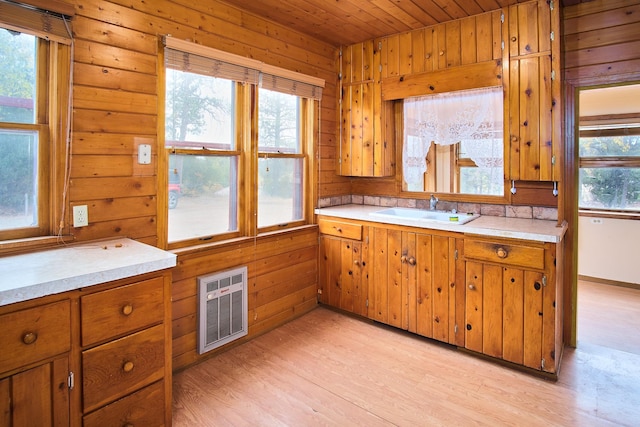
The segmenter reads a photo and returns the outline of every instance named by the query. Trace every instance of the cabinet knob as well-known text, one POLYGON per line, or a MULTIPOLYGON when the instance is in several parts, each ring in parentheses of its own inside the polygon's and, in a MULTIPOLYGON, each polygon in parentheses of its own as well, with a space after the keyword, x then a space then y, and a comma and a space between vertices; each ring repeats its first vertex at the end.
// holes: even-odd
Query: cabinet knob
POLYGON ((496 254, 499 258, 503 259, 507 257, 508 256, 508 252, 503 248, 501 247, 496 250, 496 254))
POLYGON ((130 315, 133 311, 133 307, 131 304, 127 304, 123 306, 122 310, 122 314, 126 316, 130 315))
POLYGON ((132 371, 134 367, 134 363, 130 361, 128 361, 124 363, 123 368, 122 366, 123 371, 127 373, 132 371))
POLYGON ((416 259, 414 257, 410 257, 408 260, 408 263, 413 266, 416 265, 416 259))
POLYGON ((469 284, 468 287, 470 290, 475 290, 476 288, 477 287, 473 284, 469 284))
POLYGON ((407 262, 408 257, 404 255, 402 256, 401 257, 401 262, 403 263, 407 262))
POLYGON ((360 261, 358 260, 354 260, 354 265, 360 265, 360 261))
POLYGON ((334 227, 335 229, 338 233, 342 233, 342 229, 339 227, 334 227))
POLYGON ((511 40, 512 42, 516 42, 517 41, 517 37, 513 36, 512 35, 511 40))
POLYGON ((38 337, 37 333, 32 332, 28 332, 23 335, 22 340, 24 344, 29 345, 35 343, 38 337))

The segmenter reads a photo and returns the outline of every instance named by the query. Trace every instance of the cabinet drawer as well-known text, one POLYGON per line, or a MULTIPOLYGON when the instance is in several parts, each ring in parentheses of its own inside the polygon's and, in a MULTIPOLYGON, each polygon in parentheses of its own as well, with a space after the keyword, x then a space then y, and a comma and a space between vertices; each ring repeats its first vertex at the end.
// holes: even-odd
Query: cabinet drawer
POLYGON ((83 418, 83 427, 90 427, 117 426, 146 426, 150 427, 161 426, 165 425, 165 414, 163 409, 165 404, 164 393, 164 381, 160 381, 141 390, 103 407, 83 418))
POLYGON ((86 346, 118 336, 162 321, 164 313, 164 279, 160 277, 84 296, 81 299, 81 317, 82 345, 86 346))
POLYGON ((164 329, 164 325, 159 325, 83 352, 82 354, 84 410, 87 412, 126 395, 162 378, 164 373, 164 329))
POLYGON ((318 221, 320 233, 323 234, 346 238, 356 240, 362 240, 362 225, 333 220, 321 219, 318 221))
POLYGON ((70 302, 67 300, 51 304, 7 314, 0 316, 0 342, 2 346, 0 353, 0 373, 5 372, 66 352, 70 351, 70 302))
POLYGON ((511 265, 536 269, 544 269, 544 248, 515 243, 508 243, 497 241, 493 241, 495 242, 470 239, 465 239, 464 244, 464 252, 465 258, 511 265))

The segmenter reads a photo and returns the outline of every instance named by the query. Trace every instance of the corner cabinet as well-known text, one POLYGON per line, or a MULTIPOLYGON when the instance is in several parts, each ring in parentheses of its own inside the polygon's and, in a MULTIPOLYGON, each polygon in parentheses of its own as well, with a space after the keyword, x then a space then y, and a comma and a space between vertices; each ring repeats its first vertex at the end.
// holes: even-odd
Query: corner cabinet
POLYGON ((0 307, 0 344, 0 426, 75 426, 138 425, 153 426, 171 425, 171 362, 170 271, 164 270, 0 307))
POLYGON ((380 51, 373 40, 345 47, 341 49, 339 67, 340 94, 338 111, 339 135, 337 174, 345 176, 381 177, 394 175, 393 112, 391 103, 381 101, 381 76, 380 51))
POLYGON ((556 270, 557 248, 555 244, 479 237, 466 237, 464 241, 465 281, 465 347, 469 350, 544 372, 553 374, 557 373, 562 352, 561 310, 555 307, 562 307, 562 286, 556 280, 556 270))

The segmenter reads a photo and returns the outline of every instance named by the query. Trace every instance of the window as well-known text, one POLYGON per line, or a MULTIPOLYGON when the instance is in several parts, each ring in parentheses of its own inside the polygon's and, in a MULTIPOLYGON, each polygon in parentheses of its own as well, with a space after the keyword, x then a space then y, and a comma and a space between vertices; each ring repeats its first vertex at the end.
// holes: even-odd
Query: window
POLYGON ((403 103, 403 134, 404 132, 402 170, 404 191, 459 193, 498 196, 504 196, 503 87, 489 87, 469 90, 448 92, 405 99, 403 103))
POLYGON ((7 3, 3 5, 3 14, 0 18, 0 240, 6 240, 51 235, 59 232, 57 225, 64 216, 63 212, 54 212, 54 206, 64 206, 57 197, 62 194, 62 184, 54 172, 57 168, 52 167, 58 157, 56 147, 64 147, 59 141, 65 141, 67 132, 70 50, 67 45, 70 40, 62 18, 33 9, 7 3))
POLYGON ((293 221, 299 221, 303 219, 303 209, 304 155, 302 150, 300 122, 301 106, 301 100, 296 96, 260 88, 259 92, 258 115, 259 142, 258 147, 259 152, 258 173, 258 227, 262 228, 277 225, 287 224, 293 221))
POLYGON ((262 71, 264 64, 186 42, 165 38, 165 144, 168 176, 167 205, 168 246, 172 248, 244 236, 254 236, 259 232, 276 230, 306 223, 311 216, 309 162, 315 137, 316 101, 322 93, 317 86, 280 76, 268 67, 268 72, 262 71))
POLYGON ((580 128, 579 149, 580 162, 579 177, 579 208, 584 209, 623 211, 640 211, 640 124, 634 125, 628 125, 584 126, 580 128))

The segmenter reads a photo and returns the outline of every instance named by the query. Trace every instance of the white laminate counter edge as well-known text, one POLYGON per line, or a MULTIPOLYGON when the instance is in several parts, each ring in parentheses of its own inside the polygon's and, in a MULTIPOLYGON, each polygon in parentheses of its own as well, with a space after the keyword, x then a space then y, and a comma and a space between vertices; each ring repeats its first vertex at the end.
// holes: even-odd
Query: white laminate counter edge
POLYGON ((370 213, 386 208, 381 206, 359 205, 344 205, 332 207, 315 209, 315 214, 324 216, 407 226, 428 229, 447 231, 494 237, 500 237, 554 243, 560 243, 566 231, 566 225, 558 226, 556 221, 488 216, 482 216, 466 224, 427 222, 418 220, 394 218, 385 219, 378 217, 370 216, 370 213))
POLYGON ((10 256, 0 258, 0 306, 73 290, 173 267, 176 265, 176 255, 148 245, 126 238, 121 238, 66 246, 32 253, 10 256))

